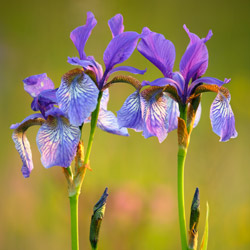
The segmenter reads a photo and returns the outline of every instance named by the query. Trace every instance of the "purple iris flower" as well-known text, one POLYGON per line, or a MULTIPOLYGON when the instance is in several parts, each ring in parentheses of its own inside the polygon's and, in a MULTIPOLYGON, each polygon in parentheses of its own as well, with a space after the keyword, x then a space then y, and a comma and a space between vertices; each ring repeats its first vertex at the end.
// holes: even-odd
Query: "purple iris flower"
MULTIPOLYGON (((143 74, 146 70, 139 70, 133 67, 125 66, 115 67, 115 65, 123 62, 129 58, 133 52, 141 35, 135 32, 123 32, 124 28, 122 15, 118 14, 110 19, 108 23, 113 37, 106 49, 103 56, 105 67, 104 73, 101 65, 97 62, 95 60, 93 56, 87 56, 84 51, 85 45, 91 33, 97 22, 92 12, 88 12, 87 17, 86 24, 77 28, 71 32, 70 37, 79 53, 79 57, 68 58, 68 62, 73 65, 77 65, 83 67, 83 70, 77 69, 74 70, 64 77, 56 95, 60 109, 68 115, 70 123, 80 127, 84 122, 89 121, 91 113, 96 109, 98 96, 105 89, 105 93, 102 98, 106 98, 106 102, 108 101, 108 89, 105 87, 109 77, 112 73, 119 71, 127 71, 136 74, 143 74)), ((101 107, 98 119, 98 126, 102 129, 108 132, 121 135, 128 135, 126 128, 120 128, 117 122, 117 119, 113 113, 107 110, 107 102, 104 107, 101 107)))
POLYGON ((23 163, 22 170, 21 168, 22 173, 25 178, 29 177, 33 166, 32 155, 29 142, 26 136, 26 131, 30 126, 37 125, 41 126, 38 132, 36 140, 38 148, 41 154, 41 161, 45 168, 49 168, 55 166, 68 167, 71 163, 75 155, 78 143, 79 143, 81 133, 79 127, 71 124, 62 111, 54 106, 57 102, 56 97, 56 90, 52 81, 48 78, 46 74, 41 74, 28 77, 24 81, 24 89, 34 98, 31 106, 34 111, 40 110, 41 113, 36 113, 29 116, 20 123, 14 124, 10 127, 14 130, 12 137, 15 144, 16 148, 20 155, 23 163))
POLYGON ((136 88, 136 92, 129 96, 122 107, 118 112, 118 121, 120 126, 134 129, 138 131, 143 131, 143 135, 147 138, 151 136, 157 136, 160 142, 164 140, 169 132, 177 128, 178 124, 178 118, 180 115, 180 108, 187 106, 191 110, 192 103, 196 100, 198 104, 194 114, 195 115, 193 124, 194 128, 198 124, 201 113, 200 96, 202 92, 212 91, 218 93, 210 109, 210 117, 213 130, 216 134, 220 136, 220 141, 226 141, 237 136, 234 115, 230 105, 230 95, 228 90, 221 85, 229 82, 228 78, 223 81, 210 77, 200 77, 205 73, 208 66, 208 51, 205 44, 212 36, 211 30, 206 37, 201 39, 196 35, 190 32, 184 24, 184 28, 190 38, 190 42, 181 60, 179 72, 173 72, 173 68, 175 59, 175 49, 173 43, 160 34, 151 31, 146 27, 143 29, 142 38, 137 47, 138 51, 158 68, 162 73, 164 77, 155 80, 151 82, 144 81, 140 87, 136 88), (143 89, 141 88, 149 85, 151 86, 143 89))

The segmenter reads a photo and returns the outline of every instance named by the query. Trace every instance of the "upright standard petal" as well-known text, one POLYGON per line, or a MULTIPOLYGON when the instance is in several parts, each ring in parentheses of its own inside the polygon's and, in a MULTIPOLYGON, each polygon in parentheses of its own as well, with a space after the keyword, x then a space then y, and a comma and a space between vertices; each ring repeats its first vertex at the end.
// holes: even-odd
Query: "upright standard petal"
POLYGON ((23 163, 23 165, 21 171, 24 177, 26 178, 30 176, 30 172, 32 171, 33 167, 32 154, 29 142, 27 138, 25 133, 27 129, 31 126, 36 125, 42 125, 44 121, 41 114, 34 114, 30 116, 29 116, 20 123, 12 125, 10 129, 15 129, 13 133, 12 138, 15 144, 15 146, 20 156, 23 163))
POLYGON ((233 112, 229 103, 230 103, 230 94, 227 95, 229 96, 224 96, 223 94, 219 92, 216 97, 211 106, 210 113, 210 117, 213 130, 219 137, 220 135, 220 141, 226 141, 230 139, 230 138, 234 138, 238 135, 236 130, 235 127, 235 120, 233 112))
POLYGON ((152 63, 160 70, 165 77, 167 77, 171 78, 175 59, 175 48, 172 42, 168 40, 161 34, 160 34, 150 31, 146 26, 143 30, 142 34, 142 38, 137 47, 138 51, 152 63))
POLYGON ((136 47, 137 43, 138 40, 140 36, 138 33, 134 32, 124 32, 119 35, 115 36, 111 41, 107 47, 104 53, 103 58, 106 68, 106 72, 110 71, 116 64, 119 64, 123 62, 129 58, 133 52, 136 47))
POLYGON ((80 131, 79 127, 70 124, 67 118, 63 117, 61 112, 58 112, 53 110, 49 112, 48 117, 45 123, 41 127, 38 132, 36 140, 37 142, 38 148, 41 154, 41 161, 45 168, 49 168, 55 166, 68 167, 71 163, 75 155, 76 151, 80 138, 80 131))
POLYGON ((110 111, 102 109, 101 108, 98 116, 97 127, 98 127, 103 130, 110 133, 123 136, 129 136, 127 129, 128 128, 120 128, 118 124, 117 119, 114 114, 110 111))
POLYGON ((97 23, 97 22, 92 12, 87 12, 87 17, 86 24, 82 26, 78 27, 71 32, 70 37, 72 41, 77 49, 81 60, 86 59, 86 55, 84 51, 84 48, 87 41, 93 29, 97 23))
POLYGON ((54 85, 51 79, 47 77, 47 74, 46 73, 35 75, 26 78, 23 80, 24 86, 24 90, 28 93, 34 98, 39 95, 42 91, 55 88, 54 87, 54 85))
POLYGON ((173 101, 167 94, 162 92, 163 89, 159 87, 151 87, 141 92, 142 108, 142 114, 145 125, 146 131, 143 132, 145 137, 153 136, 157 136, 160 143, 164 141, 167 136, 169 128, 173 126, 169 123, 175 120, 173 119, 170 120, 171 116, 171 111, 173 107, 173 101))
POLYGON ((190 32, 189 31, 185 25, 184 24, 184 28, 189 36, 190 40, 190 42, 181 60, 180 65, 180 71, 185 79, 187 85, 188 83, 191 78, 196 79, 205 73, 208 66, 208 51, 205 42, 209 40, 212 36, 212 32, 210 30, 206 38, 201 39, 196 35, 190 32))
POLYGON ((123 33, 124 29, 123 20, 123 16, 120 14, 118 14, 116 15, 109 20, 108 23, 110 29, 112 33, 113 38, 114 37, 122 33, 123 33))
POLYGON ((117 110, 117 116, 119 127, 122 127, 131 128, 138 132, 143 130, 144 124, 142 117, 141 104, 140 95, 139 91, 136 91, 133 93, 127 98, 122 107, 118 112, 117 110))
POLYGON ((62 81, 60 86, 56 94, 57 96, 59 106, 62 111, 68 116, 70 123, 76 126, 80 126, 84 121, 85 119, 89 117, 91 113, 95 110, 97 103, 97 99, 99 91, 92 79, 80 69, 73 69, 67 73, 62 77, 62 81))

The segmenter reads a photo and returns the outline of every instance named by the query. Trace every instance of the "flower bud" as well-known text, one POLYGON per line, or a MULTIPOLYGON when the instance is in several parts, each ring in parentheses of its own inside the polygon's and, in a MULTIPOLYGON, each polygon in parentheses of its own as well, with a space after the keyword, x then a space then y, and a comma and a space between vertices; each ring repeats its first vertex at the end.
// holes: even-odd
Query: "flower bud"
POLYGON ((189 230, 190 228, 189 235, 189 240, 188 245, 189 249, 197 250, 198 234, 197 228, 198 224, 200 215, 200 203, 199 194, 199 190, 200 189, 196 188, 191 207, 190 221, 189 230))
POLYGON ((92 249, 96 249, 97 247, 99 236, 99 232, 103 217, 105 212, 106 202, 108 195, 107 190, 108 192, 108 188, 106 188, 103 194, 100 199, 95 205, 93 209, 93 214, 91 220, 90 231, 90 235, 89 237, 92 248, 92 249))

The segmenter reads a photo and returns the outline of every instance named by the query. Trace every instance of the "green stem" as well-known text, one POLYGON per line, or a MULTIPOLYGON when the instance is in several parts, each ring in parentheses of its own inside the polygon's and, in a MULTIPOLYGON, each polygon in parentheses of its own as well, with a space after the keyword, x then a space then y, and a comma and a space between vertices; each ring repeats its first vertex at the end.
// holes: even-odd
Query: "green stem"
POLYGON ((100 104, 103 92, 101 90, 99 93, 97 106, 95 110, 92 114, 91 119, 91 130, 90 132, 88 144, 85 157, 84 160, 84 164, 88 164, 91 150, 92 148, 93 140, 97 123, 98 117, 100 106, 100 104))
POLYGON ((179 220, 180 232, 181 240, 182 250, 186 250, 187 248, 187 244, 186 225, 185 213, 184 194, 184 169, 186 154, 187 151, 184 149, 180 147, 178 151, 178 196, 178 202, 179 220))
MULTIPOLYGON (((182 250, 187 250, 188 248, 187 243, 186 224, 185 211, 184 190, 184 169, 186 156, 187 152, 187 148, 185 148, 181 145, 179 145, 178 156, 178 175, 177 173, 178 178, 177 182, 178 198, 178 204, 179 220, 180 232, 181 240, 182 250)), ((180 118, 182 118, 187 124, 187 105, 181 105, 179 106, 180 114, 180 118)))
POLYGON ((78 193, 73 196, 69 197, 70 201, 70 205, 71 219, 71 234, 72 246, 72 250, 79 250, 78 230, 78 199, 79 195, 78 193))

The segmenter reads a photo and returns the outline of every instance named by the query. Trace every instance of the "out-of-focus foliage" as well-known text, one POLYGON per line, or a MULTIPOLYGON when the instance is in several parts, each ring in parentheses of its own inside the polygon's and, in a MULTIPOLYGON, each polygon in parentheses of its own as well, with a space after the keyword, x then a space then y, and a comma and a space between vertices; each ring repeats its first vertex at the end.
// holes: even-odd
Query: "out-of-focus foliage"
MULTIPOLYGON (((0 156, 1 169, 0 184, 1 195, 0 210, 0 249, 70 249, 70 224, 66 182, 60 168, 43 169, 35 142, 36 128, 32 128, 28 133, 32 148, 35 168, 28 179, 24 179, 20 171, 22 163, 11 139, 10 125, 21 120, 31 113, 29 106, 32 100, 23 89, 22 79, 28 76, 46 72, 58 87, 61 76, 73 67, 67 63, 67 56, 77 56, 76 51, 69 37, 71 30, 84 23, 87 11, 93 11, 98 22, 86 46, 87 54, 94 55, 97 61, 101 63, 103 52, 111 37, 107 24, 108 19, 117 13, 122 13, 124 17, 125 29, 139 32, 146 25, 152 30, 163 34, 175 44, 178 63, 189 41, 182 27, 184 23, 194 32, 200 36, 205 36, 210 28, 215 34, 207 44, 209 52, 209 66, 206 74, 222 79, 225 77, 233 79, 227 86, 232 96, 231 104, 235 114, 236 126, 239 136, 226 143, 220 143, 218 138, 212 131, 209 121, 209 107, 215 95, 205 95, 202 101, 203 110, 200 124, 193 131, 186 164, 185 179, 186 211, 189 212, 193 191, 198 186, 200 190, 201 214, 198 230, 201 239, 205 221, 206 201, 210 203, 209 234, 208 249, 246 250, 250 248, 250 158, 249 145, 250 109, 248 105, 250 86, 250 21, 249 16, 250 2, 242 0, 236 1, 164 1, 100 0, 48 1, 15 0, 10 3, 6 1, 1 4, 0 27, 0 106, 1 118, 0 129, 1 133, 0 156)), ((147 250, 179 249, 180 245, 177 212, 176 187, 176 165, 177 143, 176 133, 171 133, 163 143, 159 144, 156 137, 145 140, 139 133, 131 132, 129 139, 108 134, 98 130, 96 134, 91 159, 92 172, 87 173, 80 200, 80 244, 84 250, 88 242, 88 231, 93 206, 105 187, 109 187, 109 198, 101 231, 99 245, 100 249, 118 250, 139 249, 147 250)), ((137 52, 129 60, 128 64, 142 69, 148 67, 148 72, 143 76, 137 76, 141 80, 152 80, 161 76, 160 72, 137 52)), ((118 84, 110 89, 110 110, 117 111, 133 88, 126 85, 118 84)), ((88 137, 86 128, 85 140, 88 137)), ((176 64, 174 70, 179 69, 176 64)))

